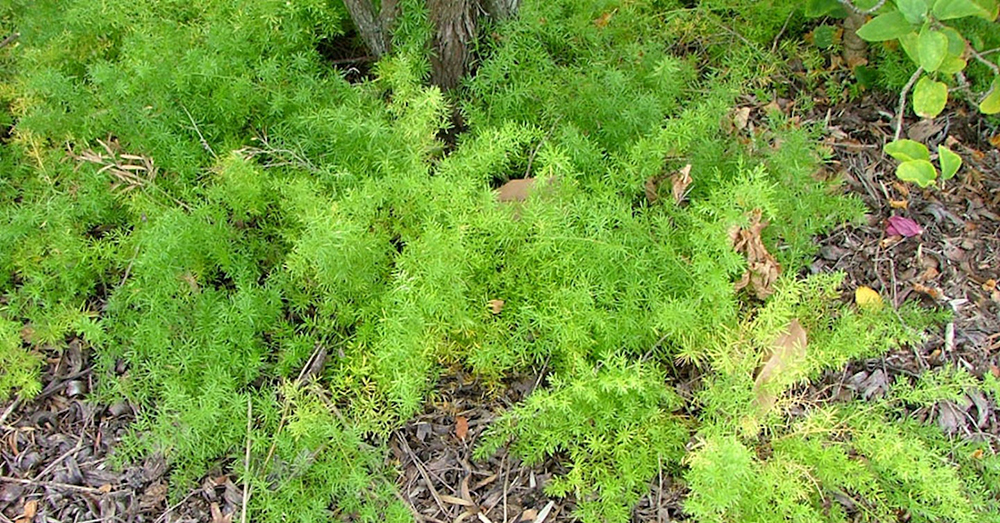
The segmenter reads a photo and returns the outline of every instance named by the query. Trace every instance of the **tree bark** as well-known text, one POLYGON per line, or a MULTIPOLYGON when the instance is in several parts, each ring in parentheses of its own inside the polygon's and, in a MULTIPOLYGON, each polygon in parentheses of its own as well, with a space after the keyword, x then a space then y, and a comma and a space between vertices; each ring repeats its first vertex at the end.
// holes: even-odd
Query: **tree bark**
POLYGON ((848 16, 843 22, 843 57, 848 67, 853 68, 857 66, 867 64, 866 50, 867 46, 865 41, 860 38, 855 32, 866 23, 865 15, 851 10, 848 16))
POLYGON ((435 30, 431 63, 432 67, 431 82, 444 90, 453 89, 464 75, 469 56, 469 45, 475 36, 475 19, 473 10, 476 6, 475 0, 428 0, 430 18, 435 30))
POLYGON ((510 18, 515 15, 519 7, 520 0, 483 0, 483 8, 490 17, 497 20, 504 20, 510 18))
MULTIPOLYGON (((377 14, 372 0, 343 0, 357 29, 359 34, 371 53, 379 58, 387 54, 390 48, 390 44, 387 25, 379 14, 377 14)), ((393 0, 383 4, 383 12, 387 3, 394 5, 397 3, 393 0)))

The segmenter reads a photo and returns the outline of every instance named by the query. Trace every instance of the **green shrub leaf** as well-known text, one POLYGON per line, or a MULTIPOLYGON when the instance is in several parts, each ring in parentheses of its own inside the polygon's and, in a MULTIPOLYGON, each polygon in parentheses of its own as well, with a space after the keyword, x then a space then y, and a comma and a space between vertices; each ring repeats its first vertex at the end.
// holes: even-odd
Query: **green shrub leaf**
POLYGON ((941 65, 948 53, 949 41, 947 36, 940 31, 925 29, 919 34, 918 45, 919 64, 925 71, 932 72, 937 70, 941 65))
POLYGON ((927 2, 927 0, 897 0, 897 7, 909 23, 914 24, 922 24, 926 19, 926 15, 930 7, 927 2))
POLYGON ((916 31, 912 31, 900 37, 899 36, 899 41, 904 51, 911 60, 915 63, 919 63, 919 56, 918 45, 919 35, 916 31))
POLYGON ((917 82, 915 88, 913 101, 914 111, 920 116, 926 118, 935 118, 944 108, 948 98, 948 87, 943 83, 924 77, 917 82))
POLYGON ((997 17, 997 3, 993 0, 984 0, 978 2, 974 0, 937 0, 934 5, 932 11, 935 18, 939 20, 947 20, 961 18, 969 16, 977 16, 991 21, 997 17))
POLYGON ((929 161, 923 160, 910 160, 902 163, 897 167, 896 174, 899 179, 905 181, 914 183, 921 187, 926 187, 933 183, 937 174, 935 168, 929 161))
POLYGON ((962 165, 962 158, 945 146, 938 146, 939 163, 941 168, 941 175, 943 180, 952 179, 962 165))
POLYGON ((895 10, 890 12, 880 15, 868 22, 857 31, 857 35, 864 40, 871 42, 877 42, 895 39, 900 37, 908 33, 912 30, 912 26, 901 12, 895 10))
POLYGON ((1000 113, 1000 76, 996 76, 993 81, 990 92, 988 94, 982 101, 979 106, 980 111, 985 114, 995 114, 1000 113))
POLYGON ((929 151, 926 146, 916 141, 905 139, 901 139, 886 144, 884 148, 884 152, 899 161, 904 162, 914 160, 922 160, 929 161, 930 158, 929 151))

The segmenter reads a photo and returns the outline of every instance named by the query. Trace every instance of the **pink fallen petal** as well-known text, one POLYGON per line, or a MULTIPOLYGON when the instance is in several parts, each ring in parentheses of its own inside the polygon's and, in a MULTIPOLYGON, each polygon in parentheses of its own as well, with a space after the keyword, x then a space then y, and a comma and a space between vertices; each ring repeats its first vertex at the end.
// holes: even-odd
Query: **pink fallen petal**
POLYGON ((912 219, 899 216, 892 216, 888 218, 888 224, 886 228, 886 234, 890 236, 897 236, 910 237, 918 235, 923 232, 922 228, 912 219))

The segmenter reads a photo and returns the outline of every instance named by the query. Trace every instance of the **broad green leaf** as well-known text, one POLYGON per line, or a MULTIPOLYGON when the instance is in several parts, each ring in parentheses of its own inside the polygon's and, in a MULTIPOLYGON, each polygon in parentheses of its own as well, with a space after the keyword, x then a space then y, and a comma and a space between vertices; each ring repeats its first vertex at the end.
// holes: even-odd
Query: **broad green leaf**
POLYGON ((922 160, 929 161, 930 158, 929 151, 926 146, 916 141, 905 139, 901 139, 885 144, 884 149, 885 153, 897 160, 903 162, 914 160, 922 160))
POLYGON ((926 19, 926 15, 929 7, 927 0, 897 0, 897 7, 909 23, 917 25, 923 23, 926 19))
POLYGON ((925 76, 920 79, 917 83, 914 90, 913 103, 914 110, 916 114, 924 118, 935 118, 944 108, 948 99, 948 87, 943 83, 932 80, 925 76))
POLYGON ((921 31, 918 41, 918 46, 919 64, 925 71, 932 72, 938 69, 947 55, 949 42, 947 36, 942 32, 925 28, 921 31))
POLYGON ((914 183, 921 187, 927 187, 933 183, 937 174, 933 165, 928 160, 910 160, 902 163, 897 167, 896 174, 899 179, 905 181, 914 183))
POLYGON ((960 32, 950 27, 944 27, 941 31, 948 39, 948 54, 951 56, 961 56, 964 54, 967 43, 966 39, 962 36, 960 32))
POLYGON ((939 72, 950 75, 955 74, 965 69, 967 65, 967 61, 961 57, 948 56, 942 63, 938 70, 939 72))
POLYGON ((935 18, 939 20, 947 20, 961 18, 969 16, 977 16, 992 21, 997 15, 997 4, 995 0, 983 0, 979 1, 971 0, 938 0, 933 5, 932 12, 935 18))
POLYGON ((943 180, 951 179, 958 171, 962 164, 962 158, 945 146, 938 146, 938 157, 941 169, 941 175, 943 180))
POLYGON ((989 92, 979 105, 979 110, 985 114, 993 114, 1000 113, 1000 76, 996 76, 993 81, 989 92))
POLYGON ((918 44, 919 36, 916 31, 912 31, 900 37, 899 36, 899 41, 908 57, 915 63, 919 64, 919 57, 918 44))
POLYGON ((815 46, 820 49, 829 49, 834 43, 834 39, 836 31, 835 28, 829 25, 822 25, 813 30, 813 41, 815 46))
POLYGON ((857 35, 864 40, 871 42, 877 42, 890 40, 898 38, 912 31, 912 26, 906 19, 902 13, 897 10, 894 10, 876 17, 857 30, 857 35))
POLYGON ((808 0, 803 10, 806 17, 815 18, 825 16, 829 16, 837 18, 842 18, 848 15, 842 4, 837 0, 808 0))

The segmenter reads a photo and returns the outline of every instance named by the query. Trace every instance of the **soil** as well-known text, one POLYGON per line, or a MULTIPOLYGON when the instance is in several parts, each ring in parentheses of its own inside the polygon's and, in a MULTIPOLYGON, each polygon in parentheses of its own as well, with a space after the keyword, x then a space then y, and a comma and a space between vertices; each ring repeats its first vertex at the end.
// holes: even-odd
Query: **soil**
MULTIPOLYGON (((924 344, 898 350, 875 359, 853 363, 812 383, 804 393, 836 401, 879 396, 895 378, 951 364, 981 376, 988 371, 1000 375, 1000 149, 1000 134, 977 116, 956 111, 930 122, 910 121, 904 127, 911 137, 932 146, 948 142, 966 164, 955 179, 925 190, 897 182, 893 163, 880 150, 894 133, 894 99, 870 96, 859 102, 813 110, 812 119, 829 123, 825 141, 833 153, 828 172, 846 179, 845 190, 863 199, 870 211, 866 225, 839 227, 817 241, 820 247, 811 272, 845 271, 845 300, 853 300, 853 289, 863 285, 875 289, 891 305, 913 302, 953 311, 953 320, 930 333, 924 344), (885 229, 890 215, 913 219, 923 233, 909 238, 888 236, 885 229)), ((87 352, 74 342, 68 349, 48 360, 43 377, 44 391, 30 402, 2 404, 0 426, 0 522, 99 521, 146 522, 231 521, 241 505, 241 492, 224 470, 212 473, 177 505, 167 506, 168 465, 158 456, 122 467, 112 465, 113 452, 135 415, 129 404, 102 405, 86 398, 94 383, 87 352)), ((390 443, 391 457, 401 469, 400 493, 422 519, 429 522, 479 521, 484 523, 569 521, 574 505, 572 498, 550 499, 542 489, 553 476, 566 472, 566 464, 557 457, 530 467, 503 451, 483 462, 472 459, 471 452, 483 431, 500 413, 545 383, 544 373, 514 379, 501 394, 492 393, 472 377, 456 371, 447 376, 422 413, 394 434, 390 443)), ((995 406, 983 395, 971 394, 964 403, 944 403, 912 414, 960 437, 997 440, 1000 432, 995 406)), ((685 488, 670 477, 657 477, 633 512, 634 522, 684 520, 681 508, 685 488)), ((762 119, 764 108, 747 99, 752 118, 762 119)))

